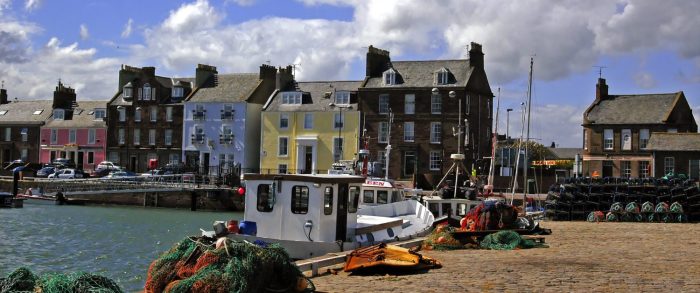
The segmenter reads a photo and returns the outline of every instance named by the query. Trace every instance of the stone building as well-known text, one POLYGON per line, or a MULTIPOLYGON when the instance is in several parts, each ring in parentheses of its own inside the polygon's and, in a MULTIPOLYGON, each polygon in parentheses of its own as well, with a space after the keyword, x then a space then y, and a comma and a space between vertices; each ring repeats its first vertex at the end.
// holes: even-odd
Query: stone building
POLYGON ((0 161, 3 167, 10 166, 12 161, 19 160, 25 163, 39 163, 40 128, 45 124, 47 119, 52 115, 52 100, 36 100, 28 101, 15 99, 14 101, 8 100, 8 94, 6 89, 2 88, 0 91, 0 161))
POLYGON ((652 163, 650 169, 651 177, 661 177, 669 173, 678 174, 684 174, 695 180, 700 179, 700 133, 652 133, 646 149, 652 153, 652 163))

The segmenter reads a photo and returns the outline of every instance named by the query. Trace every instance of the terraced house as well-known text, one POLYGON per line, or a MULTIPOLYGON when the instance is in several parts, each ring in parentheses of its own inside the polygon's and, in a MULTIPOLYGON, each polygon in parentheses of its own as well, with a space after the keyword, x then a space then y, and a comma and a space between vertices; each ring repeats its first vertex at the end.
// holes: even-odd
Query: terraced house
MULTIPOLYGON (((671 171, 675 170, 676 162, 671 160, 663 163, 667 166, 662 168, 658 162, 652 167, 652 155, 649 145, 650 140, 658 133, 697 133, 697 126, 690 107, 682 91, 673 93, 610 95, 605 79, 599 78, 596 87, 596 96, 594 101, 584 113, 583 120, 583 158, 582 175, 587 176, 614 177, 638 177, 663 176, 660 170, 671 171)), ((666 147, 657 140, 656 146, 662 151, 667 151, 666 147)), ((674 140, 684 138, 673 136, 674 140)))
POLYGON ((330 81, 298 82, 281 80, 280 86, 265 105, 262 115, 262 150, 260 166, 260 173, 320 174, 329 172, 333 163, 353 160, 358 152, 360 129, 360 113, 357 106, 357 90, 362 81, 330 81))
MULTIPOLYGON (((372 160, 383 163, 387 152, 387 145, 390 144, 388 174, 391 179, 413 180, 422 188, 432 188, 451 166, 450 155, 458 152, 458 145, 465 157, 464 163, 468 169, 476 169, 478 174, 485 174, 489 162, 482 158, 490 156, 489 144, 491 135, 493 96, 484 68, 484 56, 481 44, 471 43, 468 59, 412 61, 392 61, 389 52, 370 46, 367 53, 365 81, 359 89, 359 108, 365 118, 364 126, 370 139, 369 149, 372 160), (463 114, 461 142, 452 133, 458 131, 459 110, 463 114), (389 121, 391 112, 394 120, 389 121)), ((379 174, 385 174, 385 170, 380 169, 379 174)))
POLYGON ((52 114, 52 100, 36 100, 28 101, 15 99, 12 101, 8 100, 8 94, 6 89, 2 88, 0 91, 0 160, 3 164, 3 167, 12 167, 11 161, 20 160, 24 162, 39 162, 39 150, 40 128, 52 114))
MULTIPOLYGON (((260 145, 260 118, 262 107, 275 89, 278 72, 274 66, 261 65, 258 73, 218 74, 217 69, 212 66, 199 64, 196 69, 195 87, 184 103, 184 120, 182 138, 183 157, 187 165, 199 167, 201 174, 227 174, 239 168, 246 172, 256 172, 259 167, 260 145)), ((291 68, 280 70, 282 74, 287 74, 291 77, 291 68)))

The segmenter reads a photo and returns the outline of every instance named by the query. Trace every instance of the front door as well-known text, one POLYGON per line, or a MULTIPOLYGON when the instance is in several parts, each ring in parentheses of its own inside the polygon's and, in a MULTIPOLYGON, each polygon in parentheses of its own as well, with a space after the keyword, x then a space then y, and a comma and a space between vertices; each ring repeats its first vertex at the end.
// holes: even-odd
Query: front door
POLYGON ((404 178, 412 177, 414 175, 415 171, 416 160, 414 151, 405 151, 404 154, 403 170, 403 174, 404 178))
POLYGON ((348 191, 348 184, 339 184, 338 187, 337 210, 336 235, 335 240, 346 241, 347 225, 347 213, 348 191))
POLYGON ((138 172, 138 162, 137 157, 136 155, 132 155, 130 158, 130 163, 129 168, 131 168, 131 171, 138 172))
POLYGON ((305 153, 304 158, 305 164, 304 169, 302 173, 305 174, 311 174, 312 164, 313 156, 312 158, 313 151, 313 147, 311 146, 305 146, 305 153))
POLYGON ((603 161, 602 172, 602 178, 611 177, 613 176, 613 161, 603 161))
POLYGON ((210 153, 203 153, 202 163, 202 167, 201 174, 205 174, 205 175, 209 173, 209 169, 210 153))
POLYGON ((76 165, 77 168, 82 170, 83 169, 84 157, 84 152, 77 152, 77 156, 76 165))

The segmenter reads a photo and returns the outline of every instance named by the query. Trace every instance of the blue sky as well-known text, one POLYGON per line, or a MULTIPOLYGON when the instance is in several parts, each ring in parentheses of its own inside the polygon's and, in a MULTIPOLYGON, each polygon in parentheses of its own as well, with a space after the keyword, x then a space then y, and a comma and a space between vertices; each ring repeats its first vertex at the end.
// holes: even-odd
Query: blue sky
POLYGON ((254 72, 263 63, 279 66, 298 63, 297 76, 300 80, 361 80, 364 76, 364 56, 369 45, 389 50, 393 60, 453 59, 466 57, 465 45, 473 41, 483 44, 486 70, 494 92, 501 88, 500 132, 505 133, 505 108, 514 108, 510 118, 510 135, 517 136, 520 130, 520 103, 525 99, 530 56, 535 57, 531 136, 547 146, 553 141, 562 147, 580 147, 582 111, 593 101, 598 69, 592 66, 602 66, 611 94, 665 93, 683 91, 696 113, 700 110, 700 20, 700 1, 665 1, 662 9, 656 1, 567 1, 533 0, 529 1, 423 0, 309 0, 287 1, 259 0, 125 1, 31 0, 0 0, 0 76, 11 98, 28 99, 49 99, 58 78, 78 90, 78 99, 109 99, 114 94, 120 65, 156 66, 157 74, 167 76, 192 76, 197 63, 215 65, 221 73, 254 72))

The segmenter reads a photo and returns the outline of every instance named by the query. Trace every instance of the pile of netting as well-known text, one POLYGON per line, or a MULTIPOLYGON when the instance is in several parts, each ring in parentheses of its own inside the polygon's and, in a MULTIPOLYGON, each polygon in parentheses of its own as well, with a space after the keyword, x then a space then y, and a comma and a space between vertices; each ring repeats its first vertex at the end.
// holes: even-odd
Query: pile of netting
MULTIPOLYGON (((665 202, 660 202, 655 205, 652 202, 648 201, 640 205, 636 202, 630 202, 626 205, 620 202, 616 202, 612 204, 609 211, 605 215, 604 220, 610 222, 616 222, 620 221, 631 222, 661 222, 665 223, 676 222, 685 222, 687 219, 682 205, 678 202, 674 202, 670 205, 665 202)), ((603 221, 603 212, 599 211, 594 211, 588 214, 587 220, 590 222, 598 222, 603 221)))
POLYGON ((523 239, 518 233, 511 230, 503 230, 485 236, 481 242, 480 247, 484 249, 501 250, 512 250, 518 248, 531 248, 539 246, 535 241, 527 239, 523 239))
POLYGON ((90 292, 99 293, 119 293, 123 292, 119 286, 111 279, 98 275, 81 272, 65 274, 45 274, 38 276, 34 274, 27 268, 20 268, 10 273, 6 278, 0 278, 0 293, 6 293, 31 292, 54 293, 90 292))
POLYGON ((428 235, 424 241, 424 248, 428 249, 441 250, 450 250, 466 248, 459 241, 454 238, 452 234, 455 230, 455 228, 447 225, 439 225, 428 235))
POLYGON ((485 201, 471 209, 460 222, 461 230, 468 231, 498 230, 505 229, 517 229, 517 219, 518 211, 517 207, 505 203, 500 201, 485 201))
POLYGON ((236 241, 225 238, 219 240, 214 247, 212 239, 187 237, 150 264, 145 287, 145 292, 261 292, 269 291, 274 292, 311 292, 315 290, 310 280, 306 279, 284 249, 277 244, 253 243, 242 241, 236 241))

